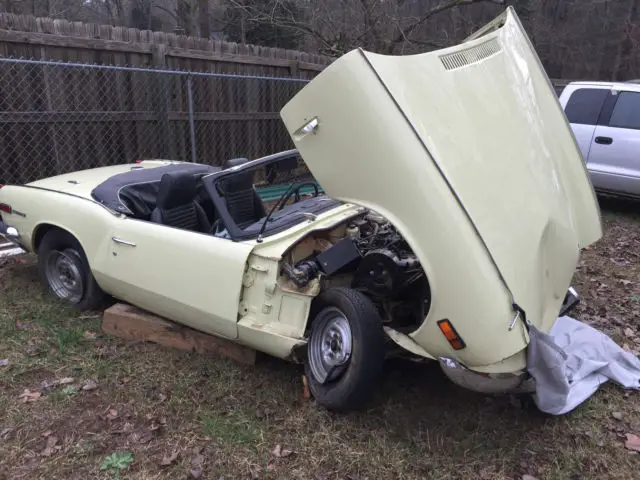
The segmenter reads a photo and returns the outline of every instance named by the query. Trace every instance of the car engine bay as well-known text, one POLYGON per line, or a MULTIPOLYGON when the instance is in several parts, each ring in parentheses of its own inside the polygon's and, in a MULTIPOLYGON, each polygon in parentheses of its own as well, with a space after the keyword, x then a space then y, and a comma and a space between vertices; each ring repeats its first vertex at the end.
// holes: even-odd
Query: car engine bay
POLYGON ((372 211, 369 211, 328 231, 315 231, 294 245, 283 258, 282 273, 298 289, 304 289, 316 280, 320 281, 321 289, 339 285, 356 289, 366 294, 378 308, 385 323, 397 329, 411 331, 421 324, 429 309, 431 299, 427 277, 417 257, 401 234, 386 218, 372 211))

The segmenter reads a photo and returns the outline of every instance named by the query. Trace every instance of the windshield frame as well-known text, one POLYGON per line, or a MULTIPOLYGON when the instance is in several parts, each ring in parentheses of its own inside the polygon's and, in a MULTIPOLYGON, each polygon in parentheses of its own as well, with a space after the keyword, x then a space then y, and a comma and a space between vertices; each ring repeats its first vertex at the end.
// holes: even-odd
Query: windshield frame
MULTIPOLYGON (((238 227, 228 211, 226 203, 215 186, 223 179, 242 172, 275 163, 282 162, 296 158, 301 159, 301 155, 296 149, 292 149, 247 162, 246 163, 204 176, 202 179, 206 190, 211 197, 218 214, 225 226, 229 235, 233 241, 249 240, 258 239, 258 232, 253 229, 248 232, 238 227)), ((281 232, 304 222, 308 222, 310 219, 302 215, 292 215, 291 221, 284 221, 280 225, 269 228, 269 225, 262 234, 264 238, 281 232)), ((325 207, 312 212, 316 216, 321 213, 341 205, 342 203, 336 200, 328 201, 325 207)), ((326 195, 322 195, 329 200, 331 200, 326 195)))

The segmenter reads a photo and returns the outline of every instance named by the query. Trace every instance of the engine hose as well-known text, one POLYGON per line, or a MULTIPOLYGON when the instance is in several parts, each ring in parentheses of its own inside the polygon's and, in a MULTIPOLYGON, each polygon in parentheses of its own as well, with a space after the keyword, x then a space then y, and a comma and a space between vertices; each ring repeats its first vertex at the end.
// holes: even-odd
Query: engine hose
POLYGON ((316 263, 311 261, 306 261, 300 263, 294 267, 287 263, 284 264, 283 269, 285 273, 298 288, 305 288, 313 278, 314 278, 318 271, 318 267, 316 263))

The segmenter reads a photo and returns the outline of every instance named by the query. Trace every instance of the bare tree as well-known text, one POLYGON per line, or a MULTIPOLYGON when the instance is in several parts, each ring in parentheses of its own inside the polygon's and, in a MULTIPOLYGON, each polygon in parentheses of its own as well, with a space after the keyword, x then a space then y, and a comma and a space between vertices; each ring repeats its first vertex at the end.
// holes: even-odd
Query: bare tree
POLYGON ((320 2, 300 1, 296 3, 297 9, 283 8, 283 0, 272 0, 260 2, 254 2, 243 0, 228 0, 228 8, 242 11, 244 16, 252 23, 264 23, 297 31, 316 44, 321 52, 332 55, 339 55, 352 48, 359 46, 378 52, 389 53, 405 50, 408 45, 419 45, 433 47, 438 47, 442 43, 430 39, 421 34, 433 18, 441 14, 473 5, 484 4, 495 4, 504 6, 504 0, 440 0, 436 2, 421 0, 327 0, 320 2))
POLYGON ((551 78, 623 80, 640 77, 640 0, 0 0, 0 9, 8 12, 168 31, 211 38, 214 33, 220 38, 222 32, 232 41, 300 49, 336 57, 356 47, 387 54, 413 53, 455 44, 509 5, 516 9, 551 78))

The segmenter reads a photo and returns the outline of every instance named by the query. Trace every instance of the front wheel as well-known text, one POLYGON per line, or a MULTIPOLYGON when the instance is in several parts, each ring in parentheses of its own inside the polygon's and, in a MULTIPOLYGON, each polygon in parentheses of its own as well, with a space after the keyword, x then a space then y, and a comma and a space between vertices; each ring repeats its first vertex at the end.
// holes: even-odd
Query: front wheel
POLYGON ((38 249, 38 269, 41 280, 55 296, 67 301, 80 310, 95 310, 105 305, 107 297, 97 284, 93 276, 84 251, 79 243, 70 233, 57 229, 52 229, 45 234, 38 249))
POLYGON ((384 357, 384 335, 380 315, 371 300, 363 294, 348 288, 334 288, 322 293, 314 302, 312 325, 305 370, 308 380, 310 392, 318 402, 330 410, 339 411, 354 410, 363 407, 371 397, 382 373, 384 357))

